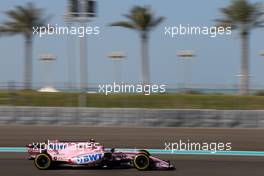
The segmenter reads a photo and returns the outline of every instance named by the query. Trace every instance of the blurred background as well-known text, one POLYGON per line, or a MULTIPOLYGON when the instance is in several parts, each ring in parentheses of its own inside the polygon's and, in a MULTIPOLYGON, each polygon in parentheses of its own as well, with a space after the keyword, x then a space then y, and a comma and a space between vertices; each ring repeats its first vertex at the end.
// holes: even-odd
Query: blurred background
POLYGON ((263 33, 263 4, 257 1, 231 0, 205 2, 181 1, 131 1, 89 1, 59 0, 54 2, 14 0, 2 3, 0 19, 1 23, 0 28, 1 69, 0 80, 0 104, 4 105, 43 106, 81 106, 124 107, 173 108, 191 108, 254 109, 262 108, 263 100, 261 96, 264 88, 262 72, 264 64, 262 37, 263 33), (166 84, 166 93, 162 95, 152 95, 148 97, 141 94, 117 94, 109 96, 98 94, 98 86, 102 84, 111 84, 115 82, 130 84, 166 84), (228 26, 232 27, 232 35, 218 35, 214 38, 204 35, 179 35, 173 38, 165 34, 165 27, 179 26, 179 24, 187 26, 228 26), (81 38, 76 35, 46 35, 42 37, 33 34, 33 27, 40 26, 47 26, 47 24, 65 27, 78 27, 82 26, 99 27, 100 35, 87 35, 81 38), (155 105, 151 106, 148 102, 155 99, 155 105), (49 100, 50 94, 58 98, 49 100), (193 99, 202 100, 194 104, 193 99), (237 106, 229 106, 235 101, 237 106), (108 99, 112 104, 106 103, 108 99), (242 97, 245 101, 239 101, 242 97), (132 98, 132 101, 125 101, 132 98))
MULTIPOLYGON (((48 139, 77 140, 97 139, 108 147, 139 148, 164 148, 164 142, 172 142, 182 140, 198 142, 231 142, 234 151, 243 151, 248 156, 188 155, 164 155, 160 157, 176 162, 176 171, 162 173, 162 175, 196 175, 237 175, 241 176, 256 175, 263 176, 263 157, 264 99, 264 47, 263 43, 264 29, 264 8, 262 0, 223 0, 219 1, 171 0, 162 1, 144 0, 61 0, 52 1, 22 0, 2 1, 0 8, 0 150, 4 147, 21 147, 34 141, 44 141, 48 139), (180 25, 199 27, 232 27, 232 35, 217 35, 214 39, 208 35, 179 35, 172 37, 166 34, 166 28, 180 25), (166 85, 166 91, 162 93, 152 93, 148 95, 141 93, 111 93, 107 95, 99 92, 99 86, 113 83, 133 85, 166 85), (34 27, 42 27, 48 31, 48 26, 67 27, 98 27, 100 33, 81 37, 77 35, 44 35, 40 37, 34 34, 34 27), (249 157, 247 151, 259 151, 254 155, 249 157)), ((10 175, 55 175, 65 175, 65 171, 60 169, 40 173, 37 169, 32 169, 33 165, 25 160, 25 153, 0 153, 0 172, 10 175)), ((124 171, 106 171, 90 170, 89 173, 107 175, 123 175, 124 171)), ((77 169, 66 173, 77 175, 87 175, 87 171, 77 169)), ((144 172, 145 175, 160 175, 160 172, 144 172)), ((138 175, 133 171, 129 170, 126 175, 138 175)))

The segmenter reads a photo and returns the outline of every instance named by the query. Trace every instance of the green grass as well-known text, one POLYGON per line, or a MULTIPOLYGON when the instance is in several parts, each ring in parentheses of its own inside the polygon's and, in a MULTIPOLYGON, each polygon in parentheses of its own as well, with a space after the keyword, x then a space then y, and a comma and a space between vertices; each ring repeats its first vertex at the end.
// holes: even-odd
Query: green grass
MULTIPOLYGON (((112 95, 94 94, 87 94, 87 106, 92 107, 98 107, 139 108, 156 108, 189 109, 264 109, 264 96, 241 96, 231 95, 197 94, 160 94, 145 96, 147 95, 135 94, 116 94, 112 95)), ((78 93, 40 93, 32 91, 18 91, 13 93, 0 92, 0 105, 30 106, 69 107, 78 106, 78 93)))

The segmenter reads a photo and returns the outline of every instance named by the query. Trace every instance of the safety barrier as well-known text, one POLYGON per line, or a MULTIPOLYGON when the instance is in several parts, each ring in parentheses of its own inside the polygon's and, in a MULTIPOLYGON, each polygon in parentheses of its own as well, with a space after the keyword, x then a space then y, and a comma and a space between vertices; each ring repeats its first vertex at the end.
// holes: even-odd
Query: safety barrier
POLYGON ((24 107, 2 106, 0 108, 0 124, 31 124, 64 125, 74 125, 97 126, 109 126, 154 127, 210 127, 233 128, 264 128, 264 110, 203 110, 199 109, 195 110, 175 109, 146 109, 124 108, 83 108, 61 107, 24 107))

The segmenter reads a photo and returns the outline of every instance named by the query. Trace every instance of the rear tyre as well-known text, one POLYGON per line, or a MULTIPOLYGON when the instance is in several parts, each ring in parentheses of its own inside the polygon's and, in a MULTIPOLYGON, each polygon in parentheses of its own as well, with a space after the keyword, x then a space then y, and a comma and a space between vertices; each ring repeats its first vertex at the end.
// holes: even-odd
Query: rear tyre
POLYGON ((104 155, 104 159, 102 161, 102 167, 106 169, 112 169, 113 168, 112 153, 105 153, 104 155))
POLYGON ((136 169, 142 171, 148 170, 150 166, 150 160, 149 156, 143 153, 139 153, 141 154, 136 155, 133 161, 133 163, 136 169))
POLYGON ((42 153, 38 155, 37 155, 35 159, 34 158, 34 163, 37 168, 41 170, 46 170, 51 168, 52 162, 51 158, 48 154, 42 153))

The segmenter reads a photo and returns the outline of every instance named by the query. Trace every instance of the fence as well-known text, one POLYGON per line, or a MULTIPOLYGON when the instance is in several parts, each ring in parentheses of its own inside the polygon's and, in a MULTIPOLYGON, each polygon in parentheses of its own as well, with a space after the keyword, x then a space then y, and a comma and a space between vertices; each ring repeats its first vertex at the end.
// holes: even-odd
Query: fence
POLYGON ((48 107, 16 107, 7 106, 3 107, 0 107, 0 124, 25 124, 60 125, 74 125, 97 126, 109 126, 154 127, 210 127, 233 128, 264 128, 264 110, 188 110, 166 109, 144 109, 122 108, 76 108, 56 107, 52 108, 48 107))

